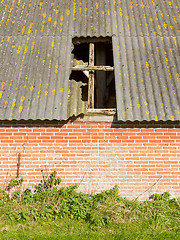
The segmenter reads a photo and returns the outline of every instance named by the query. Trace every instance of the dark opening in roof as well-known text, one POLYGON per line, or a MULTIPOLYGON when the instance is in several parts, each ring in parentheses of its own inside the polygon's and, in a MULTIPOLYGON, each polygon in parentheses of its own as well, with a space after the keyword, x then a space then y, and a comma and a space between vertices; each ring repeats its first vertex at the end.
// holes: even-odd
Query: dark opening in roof
POLYGON ((77 37, 74 41, 74 47, 72 52, 73 56, 73 63, 74 67, 70 77, 72 79, 86 83, 86 87, 82 87, 82 96, 87 96, 82 98, 82 100, 85 99, 89 101, 90 96, 92 93, 92 106, 89 107, 92 108, 102 109, 111 108, 116 108, 115 85, 113 66, 113 58, 112 43, 109 38, 100 38, 99 42, 97 38, 89 38, 77 39, 77 37), (91 59, 90 47, 92 43, 93 48, 93 52, 92 63, 90 57, 91 59), (91 94, 90 93, 90 84, 94 86, 91 94), (109 67, 113 68, 112 69, 110 72, 105 69, 109 67), (95 69, 87 70, 90 66, 93 68, 99 68, 95 69), (93 78, 93 83, 89 83, 91 78, 93 78), (87 92, 87 84, 89 87, 87 92), (77 71, 79 67, 81 70, 77 71))

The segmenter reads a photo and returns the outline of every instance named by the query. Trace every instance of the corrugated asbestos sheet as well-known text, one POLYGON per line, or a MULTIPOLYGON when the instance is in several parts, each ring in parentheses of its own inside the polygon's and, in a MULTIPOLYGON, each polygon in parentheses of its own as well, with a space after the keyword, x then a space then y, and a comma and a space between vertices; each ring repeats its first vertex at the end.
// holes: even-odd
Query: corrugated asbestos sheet
POLYGON ((179 47, 180 39, 180 2, 175 0, 174 1, 158 0, 147 0, 145 1, 118 1, 114 6, 114 10, 116 17, 114 18, 115 32, 113 39, 114 60, 115 68, 116 87, 117 95, 117 114, 119 120, 149 120, 165 120, 180 120, 180 80, 179 76, 180 72, 180 51, 179 47))
POLYGON ((141 1, 135 0, 90 0, 86 1, 74 0, 50 0, 1 0, 0 5, 0 103, 0 119, 66 119, 73 114, 78 115, 86 109, 86 102, 82 101, 79 89, 80 84, 70 80, 70 86, 68 90, 68 82, 70 71, 72 37, 91 37, 108 36, 112 37, 114 58, 117 106, 117 114, 118 120, 140 120, 165 120, 180 120, 180 52, 179 48, 180 40, 180 0, 169 1, 165 0, 145 0, 141 1))
POLYGON ((17 1, 9 0, 0 1, 0 85, 0 119, 51 119, 67 119, 67 113, 68 81, 70 72, 71 52, 73 17, 71 13, 73 10, 73 4, 69 1, 47 1, 25 0, 17 1))

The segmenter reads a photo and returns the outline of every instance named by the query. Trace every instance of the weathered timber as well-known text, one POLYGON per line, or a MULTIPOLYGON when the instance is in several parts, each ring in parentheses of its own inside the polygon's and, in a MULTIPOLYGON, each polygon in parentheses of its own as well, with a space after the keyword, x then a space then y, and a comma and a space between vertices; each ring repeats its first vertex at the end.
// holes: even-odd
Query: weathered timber
POLYGON ((80 65, 78 66, 79 65, 72 67, 71 69, 74 71, 95 71, 93 70, 100 71, 114 71, 114 67, 108 66, 86 66, 88 67, 80 65))
MULTIPOLYGON (((90 72, 89 76, 88 91, 88 108, 94 108, 94 71, 90 71, 89 74, 90 72)), ((94 43, 90 43, 89 46, 89 67, 93 67, 94 65, 94 43)))

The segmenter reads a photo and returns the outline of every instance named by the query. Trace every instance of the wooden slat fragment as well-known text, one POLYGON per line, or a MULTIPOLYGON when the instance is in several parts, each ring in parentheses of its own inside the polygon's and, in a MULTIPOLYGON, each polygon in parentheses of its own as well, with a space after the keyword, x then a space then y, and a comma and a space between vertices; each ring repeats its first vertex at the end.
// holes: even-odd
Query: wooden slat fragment
POLYGON ((77 64, 77 66, 70 68, 74 71, 94 71, 92 70, 101 71, 114 71, 114 67, 106 66, 87 66, 89 67, 85 66, 78 66, 77 64))

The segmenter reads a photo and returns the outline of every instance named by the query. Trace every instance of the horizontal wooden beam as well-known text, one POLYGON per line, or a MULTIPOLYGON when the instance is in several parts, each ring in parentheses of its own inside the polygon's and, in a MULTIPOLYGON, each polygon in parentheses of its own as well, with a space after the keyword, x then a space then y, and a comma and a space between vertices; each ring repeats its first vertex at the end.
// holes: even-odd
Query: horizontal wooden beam
POLYGON ((95 71, 93 70, 98 71, 114 71, 114 67, 106 66, 91 66, 85 67, 87 66, 82 67, 84 66, 78 66, 77 64, 77 66, 70 68, 74 71, 95 71))
POLYGON ((89 109, 89 107, 87 110, 87 114, 94 115, 92 114, 97 115, 103 114, 108 115, 115 115, 116 113, 116 109, 115 108, 109 109, 97 109, 93 108, 95 109, 89 109))

